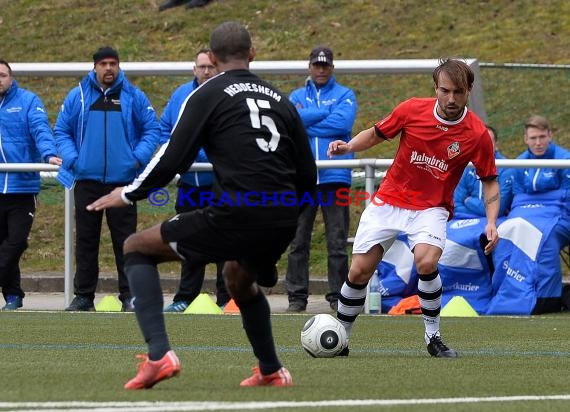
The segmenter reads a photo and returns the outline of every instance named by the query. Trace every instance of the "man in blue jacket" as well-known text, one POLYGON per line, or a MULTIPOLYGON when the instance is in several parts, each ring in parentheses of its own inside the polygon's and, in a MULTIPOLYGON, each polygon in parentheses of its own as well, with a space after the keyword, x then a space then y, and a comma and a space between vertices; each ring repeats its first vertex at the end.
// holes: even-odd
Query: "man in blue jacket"
MULTIPOLYGON (((493 280, 493 289, 495 293, 489 305, 488 314, 504 314, 523 315, 559 312, 562 307, 562 272, 559 251, 570 244, 570 169, 542 167, 514 168, 513 177, 513 198, 512 207, 506 219, 498 228, 499 234, 502 239, 494 253, 494 259, 496 271, 493 280)), ((533 115, 524 124, 524 139, 527 149, 516 159, 570 159, 570 151, 553 143, 553 132, 548 120, 542 116, 533 115)))
MULTIPOLYGON (((0 60, 0 163, 38 163, 43 161, 56 165, 62 164, 56 153, 55 144, 46 111, 41 101, 34 93, 18 87, 17 81, 13 77, 11 67, 6 60, 0 60)), ((33 222, 36 205, 36 196, 40 189, 40 177, 38 172, 0 172, 1 191, 0 196, 0 284, 6 303, 2 310, 15 310, 22 306, 25 295, 21 287, 19 260, 28 245, 27 241, 33 222)))
MULTIPOLYGON (((168 141, 188 96, 200 85, 207 80, 217 74, 216 68, 212 63, 209 56, 209 49, 201 49, 196 55, 194 70, 195 77, 192 81, 182 85, 174 91, 160 119, 161 135, 161 143, 168 141)), ((212 194, 213 172, 194 172, 188 171, 180 176, 178 183, 178 194, 175 208, 177 213, 185 213, 205 206, 201 200, 202 194, 212 194)), ((202 286, 205 274, 205 265, 194 265, 184 261, 181 270, 181 281, 178 290, 173 299, 173 303, 165 308, 165 312, 184 312, 190 304, 199 294, 202 286)), ((222 274, 223 262, 216 263, 217 273, 216 279, 217 301, 218 306, 223 306, 230 300, 229 295, 225 287, 222 274)), ((200 162, 209 162, 209 161, 202 147, 195 161, 200 162)))
MULTIPOLYGON (((86 211, 86 206, 96 199, 133 180, 139 171, 150 161, 159 141, 160 130, 155 111, 145 94, 129 82, 119 66, 119 56, 117 51, 110 47, 102 47, 93 54, 94 69, 67 95, 59 113, 54 130, 57 146, 63 162, 58 174, 58 180, 68 189, 74 188, 76 236, 76 271, 74 281, 75 298, 66 310, 75 311, 94 311, 93 302, 99 274, 98 256, 103 212, 86 211)), ((124 312, 133 310, 128 282, 123 270, 123 257, 122 246, 125 239, 136 231, 137 217, 136 205, 125 208, 106 211, 106 220, 110 230, 118 275, 119 295, 124 312)))
MULTIPOLYGON (((307 205, 300 216, 295 237, 290 247, 286 280, 289 302, 288 312, 300 312, 305 310, 308 301, 309 271, 309 259, 312 231, 319 205, 323 214, 328 254, 327 259, 329 292, 325 297, 334 311, 337 307, 340 290, 348 272, 347 240, 349 227, 349 208, 346 204, 346 196, 351 184, 351 169, 331 169, 319 169, 316 192, 312 204, 307 205), (338 194, 345 195, 344 200, 340 201, 338 194)), ((329 47, 316 47, 311 51, 309 59, 309 74, 304 87, 295 90, 290 94, 290 99, 296 107, 304 124, 315 160, 330 160, 326 153, 330 142, 340 139, 348 142, 351 138, 352 130, 356 118, 357 108, 356 96, 352 90, 337 83, 334 76, 333 53, 329 47)), ((334 159, 352 159, 354 154, 347 154, 334 159)))

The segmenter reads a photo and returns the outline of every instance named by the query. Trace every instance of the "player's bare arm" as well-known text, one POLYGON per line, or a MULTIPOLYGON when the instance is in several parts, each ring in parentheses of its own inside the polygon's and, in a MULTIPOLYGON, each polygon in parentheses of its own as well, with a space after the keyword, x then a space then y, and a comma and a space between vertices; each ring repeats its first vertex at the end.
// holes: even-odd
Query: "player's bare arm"
POLYGON ((336 140, 330 143, 327 152, 328 157, 330 158, 334 155, 340 155, 350 153, 363 151, 381 142, 376 135, 374 127, 371 127, 360 132, 348 142, 340 140, 336 140))
POLYGON ((485 200, 485 204, 491 204, 489 203, 499 202, 500 198, 499 192, 487 200, 485 200))
POLYGON ((484 252, 487 256, 495 248, 499 240, 499 236, 497 231, 496 224, 500 206, 499 184, 496 178, 495 179, 482 181, 483 185, 484 202, 487 220, 487 224, 485 229, 488 242, 485 248, 484 252))
POLYGON ((127 201, 126 202, 126 197, 124 200, 121 194, 124 187, 116 187, 113 191, 106 195, 100 198, 86 207, 90 211, 100 211, 108 208, 112 208, 123 207, 132 203, 127 201))

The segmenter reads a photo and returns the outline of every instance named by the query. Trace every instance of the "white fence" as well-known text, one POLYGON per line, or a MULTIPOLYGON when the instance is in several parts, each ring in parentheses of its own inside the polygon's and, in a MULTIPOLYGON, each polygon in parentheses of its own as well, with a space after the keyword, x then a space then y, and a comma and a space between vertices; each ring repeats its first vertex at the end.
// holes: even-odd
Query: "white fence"
MULTIPOLYGON (((65 188, 64 213, 64 291, 65 307, 69 305, 73 296, 74 248, 74 209, 73 192, 65 188)), ((364 169, 365 177, 365 191, 371 194, 375 191, 376 180, 375 176, 378 169, 385 170, 392 164, 393 159, 356 159, 352 160, 341 160, 317 161, 317 168, 341 168, 364 169)), ((529 160, 497 159, 496 166, 504 168, 523 168, 530 167, 570 168, 570 160, 529 160)), ((41 171, 54 172, 58 170, 58 166, 46 164, 20 163, 0 164, 0 172, 18 172, 41 171)), ((212 171, 212 165, 208 163, 195 163, 190 170, 197 171, 212 171)), ((367 200, 367 204, 371 201, 367 200)))
MULTIPOLYGON (((335 74, 411 74, 431 73, 440 61, 436 59, 402 59, 398 60, 335 60, 335 74)), ((75 62, 37 63, 10 63, 15 76, 34 76, 38 77, 47 76, 83 76, 93 68, 93 63, 87 62, 75 62)), ((186 76, 193 71, 194 62, 188 61, 184 62, 121 62, 121 67, 127 75, 138 76, 170 76, 175 75, 186 76)), ((274 75, 297 74, 306 75, 308 65, 307 61, 252 61, 250 65, 250 70, 259 75, 268 74, 274 75)), ((484 104, 482 83, 480 73, 479 63, 477 59, 465 58, 466 63, 470 65, 475 75, 475 81, 470 97, 470 107, 483 121, 487 122, 487 117, 484 104)))

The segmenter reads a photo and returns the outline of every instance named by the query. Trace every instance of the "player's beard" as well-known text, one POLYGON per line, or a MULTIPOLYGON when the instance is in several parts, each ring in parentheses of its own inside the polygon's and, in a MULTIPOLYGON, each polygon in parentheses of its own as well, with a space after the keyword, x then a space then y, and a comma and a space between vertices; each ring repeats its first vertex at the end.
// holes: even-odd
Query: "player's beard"
POLYGON ((464 110, 465 109, 457 105, 450 105, 444 106, 438 103, 438 106, 443 114, 444 119, 447 120, 452 121, 456 120, 460 117, 464 110))

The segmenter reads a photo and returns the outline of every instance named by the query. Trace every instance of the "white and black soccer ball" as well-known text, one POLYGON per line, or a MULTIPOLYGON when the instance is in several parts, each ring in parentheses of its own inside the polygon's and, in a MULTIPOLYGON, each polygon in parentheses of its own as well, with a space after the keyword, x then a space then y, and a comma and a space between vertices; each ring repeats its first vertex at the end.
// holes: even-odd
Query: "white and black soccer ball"
POLYGON ((329 358, 338 355, 347 345, 347 335, 344 326, 334 317, 329 314, 317 314, 309 319, 305 324, 301 332, 301 343, 306 352, 313 357, 318 358, 329 358))

